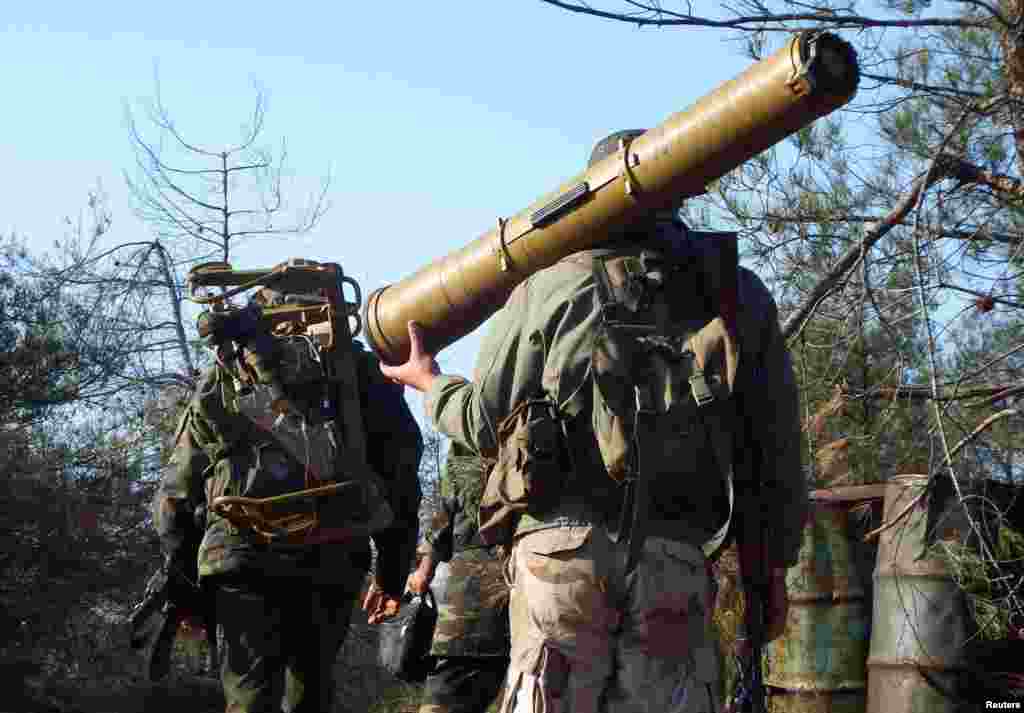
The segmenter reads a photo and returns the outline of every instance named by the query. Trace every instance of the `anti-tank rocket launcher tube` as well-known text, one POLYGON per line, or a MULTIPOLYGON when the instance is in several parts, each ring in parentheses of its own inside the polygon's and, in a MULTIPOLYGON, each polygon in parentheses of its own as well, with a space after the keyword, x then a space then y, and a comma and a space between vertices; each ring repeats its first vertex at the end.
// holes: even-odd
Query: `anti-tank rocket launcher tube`
POLYGON ((363 320, 367 339, 374 350, 387 364, 404 363, 409 353, 407 322, 416 321, 424 327, 427 350, 436 353, 476 328, 504 304, 513 287, 530 275, 572 253, 595 246, 639 216, 683 197, 701 195, 710 183, 800 129, 847 103, 856 91, 860 73, 852 46, 831 33, 804 32, 795 36, 783 48, 632 141, 507 220, 499 218, 495 227, 469 244, 396 283, 377 290, 367 298, 363 320))

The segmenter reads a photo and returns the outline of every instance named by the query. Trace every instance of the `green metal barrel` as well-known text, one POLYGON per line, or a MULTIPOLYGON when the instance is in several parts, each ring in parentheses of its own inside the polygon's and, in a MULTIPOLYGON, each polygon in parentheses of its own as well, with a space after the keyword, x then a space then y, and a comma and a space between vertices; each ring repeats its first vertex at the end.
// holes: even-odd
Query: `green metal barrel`
POLYGON ((934 525, 929 524, 929 501, 936 497, 925 497, 926 475, 909 475, 896 477, 888 484, 885 498, 884 521, 892 524, 880 535, 874 583, 873 627, 869 660, 868 713, 944 713, 958 710, 956 702, 941 691, 953 691, 956 678, 963 666, 962 647, 969 637, 971 622, 964 595, 951 576, 948 565, 927 546, 929 533, 933 540, 960 543, 969 541, 970 528, 966 511, 953 493, 932 509, 934 525))
POLYGON ((867 685, 866 663, 870 633, 870 591, 873 551, 861 538, 877 515, 884 490, 883 486, 871 485, 812 491, 808 519, 804 529, 798 563, 787 571, 786 579, 790 604, 784 634, 766 647, 765 657, 769 710, 775 713, 864 713, 867 685))

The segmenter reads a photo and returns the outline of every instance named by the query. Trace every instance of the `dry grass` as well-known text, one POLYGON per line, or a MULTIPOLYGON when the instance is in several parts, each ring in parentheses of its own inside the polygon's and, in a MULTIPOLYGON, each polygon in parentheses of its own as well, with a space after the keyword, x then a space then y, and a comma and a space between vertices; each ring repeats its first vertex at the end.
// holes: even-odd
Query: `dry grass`
MULTIPOLYGON (((123 616, 128 613, 98 606, 87 606, 73 608, 62 626, 55 626, 44 635, 14 642, 0 650, 0 673, 5 681, 24 681, 21 690, 7 691, 0 702, 0 713, 181 713, 218 713, 225 708, 218 678, 196 673, 205 652, 205 642, 178 638, 171 672, 165 681, 153 684, 146 679, 141 658, 129 649, 123 616)), ((357 610, 353 617, 353 628, 336 661, 337 713, 397 713, 417 708, 420 689, 396 680, 376 665, 377 635, 357 610)))

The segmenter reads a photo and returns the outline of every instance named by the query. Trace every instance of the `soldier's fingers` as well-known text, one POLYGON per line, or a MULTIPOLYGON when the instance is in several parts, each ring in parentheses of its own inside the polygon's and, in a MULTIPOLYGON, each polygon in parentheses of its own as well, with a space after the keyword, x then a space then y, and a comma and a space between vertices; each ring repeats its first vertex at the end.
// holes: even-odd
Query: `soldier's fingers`
POLYGON ((378 607, 381 593, 372 588, 367 593, 362 606, 363 610, 368 611, 373 611, 378 607))
POLYGON ((372 625, 393 617, 398 613, 401 604, 400 600, 394 598, 386 595, 382 600, 378 608, 368 620, 372 625))
POLYGON ((381 373, 391 382, 400 386, 405 386, 406 383, 401 377, 394 375, 400 373, 400 367, 394 366, 389 366, 382 363, 380 366, 381 373))
POLYGON ((408 330, 410 341, 410 355, 409 360, 411 361, 421 356, 423 352, 422 343, 422 331, 420 325, 414 321, 408 321, 408 330))
POLYGON ((427 579, 421 574, 418 572, 411 575, 408 585, 409 590, 417 594, 422 594, 426 591, 428 584, 427 579))

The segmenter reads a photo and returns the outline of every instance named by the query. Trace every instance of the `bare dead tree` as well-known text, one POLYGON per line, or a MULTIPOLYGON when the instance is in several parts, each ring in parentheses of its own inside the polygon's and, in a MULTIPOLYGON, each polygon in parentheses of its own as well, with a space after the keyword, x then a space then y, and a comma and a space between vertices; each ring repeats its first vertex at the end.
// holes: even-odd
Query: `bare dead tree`
POLYGON ((148 123, 157 135, 152 140, 144 135, 130 108, 126 110, 129 133, 136 156, 137 176, 125 175, 140 217, 151 229, 156 239, 170 245, 188 245, 197 249, 194 258, 215 257, 228 262, 233 247, 247 239, 301 234, 312 230, 327 208, 326 196, 330 183, 329 175, 323 179, 320 191, 309 199, 303 211, 287 211, 282 188, 282 173, 288 154, 283 139, 276 153, 258 144, 265 129, 266 97, 258 91, 248 125, 237 143, 219 149, 191 142, 182 134, 162 100, 158 81, 155 97, 147 112, 148 123))
MULTIPOLYGON (((162 100, 158 81, 153 101, 145 109, 145 121, 140 123, 131 107, 126 109, 129 138, 136 154, 135 171, 124 174, 138 215, 152 233, 147 239, 110 243, 108 230, 79 229, 65 240, 59 265, 49 267, 51 278, 91 296, 96 316, 89 334, 128 360, 113 392, 157 390, 168 385, 190 389, 199 365, 191 312, 185 302, 184 279, 190 267, 205 261, 229 261, 238 245, 250 239, 296 236, 312 230, 326 211, 330 176, 323 178, 319 189, 296 210, 287 205, 282 176, 288 155, 283 140, 276 151, 261 146, 265 130, 266 97, 258 91, 251 115, 239 141, 216 149, 186 138, 162 100)), ((102 210, 106 205, 101 191, 90 196, 90 210, 102 210)))

